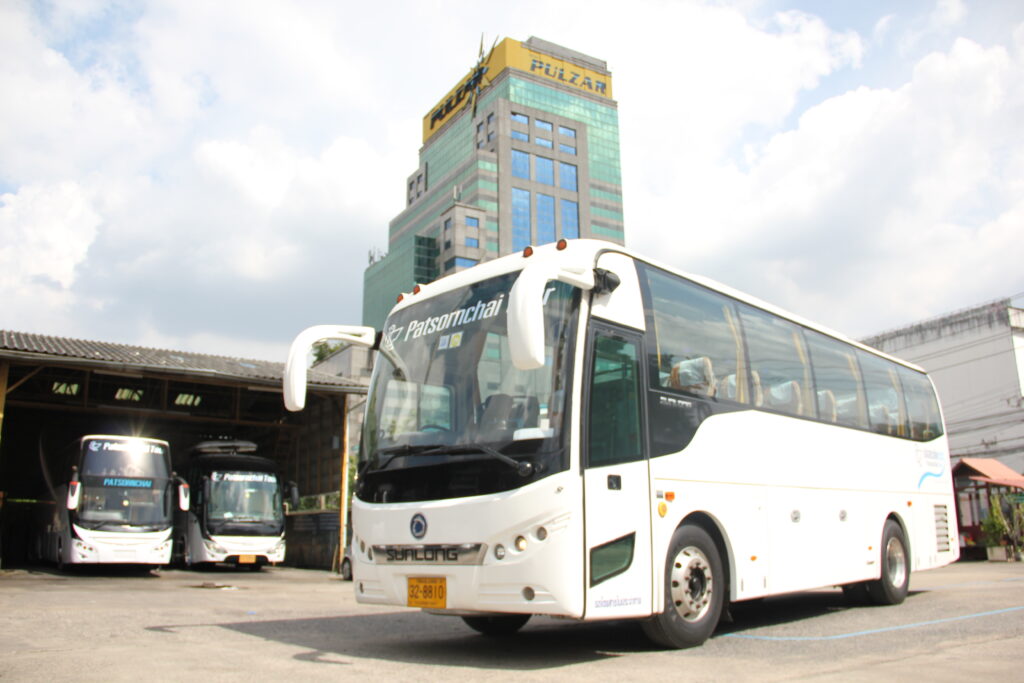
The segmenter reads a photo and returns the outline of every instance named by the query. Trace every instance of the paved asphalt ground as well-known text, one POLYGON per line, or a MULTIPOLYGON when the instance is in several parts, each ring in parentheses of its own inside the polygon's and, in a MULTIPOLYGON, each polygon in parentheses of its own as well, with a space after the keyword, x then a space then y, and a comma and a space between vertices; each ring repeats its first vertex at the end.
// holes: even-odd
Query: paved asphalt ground
POLYGON ((0 571, 0 681, 257 681, 272 680, 311 681, 347 679, 417 681, 541 680, 638 681, 781 681, 786 680, 905 681, 1024 680, 1024 563, 974 562, 913 574, 908 601, 897 607, 848 607, 838 589, 806 592, 735 608, 732 623, 724 624, 704 647, 685 651, 661 651, 648 644, 636 623, 581 624, 535 617, 515 638, 487 639, 472 632, 458 619, 433 616, 407 609, 366 607, 355 603, 352 585, 322 571, 272 567, 256 573, 220 569, 202 572, 167 570, 154 574, 108 569, 61 574, 49 569, 0 571))

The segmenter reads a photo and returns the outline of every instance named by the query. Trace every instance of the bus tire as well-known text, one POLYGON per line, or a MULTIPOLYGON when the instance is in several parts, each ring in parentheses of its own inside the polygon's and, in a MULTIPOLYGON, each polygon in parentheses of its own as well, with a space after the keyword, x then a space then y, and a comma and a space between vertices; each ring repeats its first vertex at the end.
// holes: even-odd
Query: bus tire
POLYGON ((894 519, 887 519, 883 531, 881 551, 881 575, 879 579, 867 582, 868 596, 873 603, 879 605, 895 605, 903 602, 908 592, 910 573, 910 557, 906 540, 902 527, 894 519))
POLYGON ((463 621, 472 629, 486 636, 493 637, 509 636, 520 630, 532 616, 528 614, 514 614, 512 615, 469 617, 462 617, 463 621))
POLYGON ((643 630, 652 641, 666 648, 679 649, 697 646, 706 641, 714 631, 722 614, 726 588, 725 576, 719 551, 711 536, 701 527, 685 525, 675 530, 666 560, 664 595, 665 599, 662 611, 643 623, 643 630))
POLYGON ((340 573, 342 580, 347 581, 352 581, 352 569, 351 560, 347 557, 343 559, 340 573))

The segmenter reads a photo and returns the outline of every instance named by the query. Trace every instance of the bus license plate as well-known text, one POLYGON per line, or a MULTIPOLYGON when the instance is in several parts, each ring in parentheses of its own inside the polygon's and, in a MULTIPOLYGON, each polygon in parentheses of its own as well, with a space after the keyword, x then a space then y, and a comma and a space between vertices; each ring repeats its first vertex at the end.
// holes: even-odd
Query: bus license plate
POLYGON ((407 606, 414 607, 442 609, 446 607, 446 577, 409 577, 407 587, 407 606))
POLYGON ((239 555, 239 564, 252 564, 256 562, 256 555, 239 555))

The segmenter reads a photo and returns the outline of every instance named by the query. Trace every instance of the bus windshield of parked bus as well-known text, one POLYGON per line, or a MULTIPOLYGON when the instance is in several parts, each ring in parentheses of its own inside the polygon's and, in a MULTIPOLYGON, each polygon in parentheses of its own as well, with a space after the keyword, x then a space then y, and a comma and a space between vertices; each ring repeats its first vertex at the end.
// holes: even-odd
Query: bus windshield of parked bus
POLYGON ((82 445, 81 466, 82 498, 76 513, 76 523, 85 528, 103 530, 151 528, 166 528, 171 522, 172 489, 169 468, 169 456, 163 444, 143 440, 98 438, 85 440, 82 445))
POLYGON ((567 467, 562 436, 570 356, 579 303, 579 290, 563 283, 551 282, 544 293, 546 356, 543 367, 524 371, 513 366, 509 348, 506 312, 510 290, 518 273, 510 273, 433 297, 395 311, 385 323, 379 356, 370 388, 361 449, 357 493, 363 500, 385 502, 450 498, 507 490, 567 467))
POLYGON ((215 471, 210 473, 210 487, 207 506, 207 525, 211 533, 232 535, 233 530, 237 534, 261 535, 281 534, 284 522, 280 485, 275 474, 264 472, 228 471, 215 471))

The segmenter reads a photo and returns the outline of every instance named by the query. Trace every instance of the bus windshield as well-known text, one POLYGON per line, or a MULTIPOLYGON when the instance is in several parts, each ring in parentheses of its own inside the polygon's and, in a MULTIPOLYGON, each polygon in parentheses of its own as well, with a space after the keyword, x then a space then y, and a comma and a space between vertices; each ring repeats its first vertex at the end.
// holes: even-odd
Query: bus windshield
POLYGON ((215 471, 210 473, 210 486, 206 514, 207 525, 211 533, 231 535, 271 535, 281 533, 284 519, 278 478, 274 474, 263 472, 229 471, 215 471))
POLYGON ((381 346, 369 392, 361 449, 357 496, 366 501, 389 502, 452 498, 508 490, 566 467, 561 438, 570 356, 579 305, 579 290, 563 283, 551 282, 544 293, 546 365, 534 370, 518 370, 512 363, 508 344, 506 308, 516 272, 439 295, 394 312, 385 323, 381 346))
POLYGON ((81 461, 82 499, 76 514, 76 523, 89 529, 118 530, 154 530, 166 528, 171 524, 171 498, 172 484, 169 471, 169 456, 163 444, 140 440, 101 439, 88 439, 83 443, 81 461))

